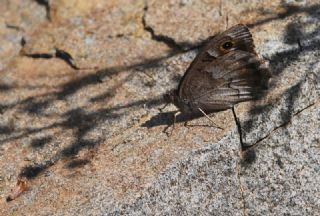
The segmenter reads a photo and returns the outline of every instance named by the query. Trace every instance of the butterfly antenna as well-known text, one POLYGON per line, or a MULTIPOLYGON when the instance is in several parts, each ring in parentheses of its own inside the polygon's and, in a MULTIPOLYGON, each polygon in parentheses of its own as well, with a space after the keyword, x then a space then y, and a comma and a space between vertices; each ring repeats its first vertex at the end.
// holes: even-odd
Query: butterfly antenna
POLYGON ((216 128, 223 130, 224 128, 221 127, 216 124, 201 108, 198 108, 201 113, 213 124, 216 128))

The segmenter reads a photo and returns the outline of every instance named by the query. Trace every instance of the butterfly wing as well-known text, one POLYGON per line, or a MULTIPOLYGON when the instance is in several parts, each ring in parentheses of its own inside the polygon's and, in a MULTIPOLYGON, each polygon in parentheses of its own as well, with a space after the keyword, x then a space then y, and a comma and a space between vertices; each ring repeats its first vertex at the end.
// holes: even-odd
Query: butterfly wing
POLYGON ((236 103, 253 99, 259 96, 267 85, 270 75, 266 62, 260 59, 254 50, 254 46, 252 37, 247 27, 243 25, 237 25, 217 36, 212 39, 198 55, 188 69, 179 85, 178 92, 179 100, 188 105, 188 109, 194 112, 200 108, 210 112, 210 111, 226 109, 231 107, 236 103))
POLYGON ((211 84, 197 94, 193 94, 191 101, 195 109, 199 107, 208 112, 216 110, 226 109, 231 107, 235 104, 241 102, 256 99, 260 97, 264 93, 268 86, 268 81, 270 77, 270 73, 267 62, 262 61, 257 55, 248 52, 237 50, 238 51, 233 51, 219 58, 219 61, 215 61, 207 65, 200 74, 209 74, 210 76, 206 82, 211 84))

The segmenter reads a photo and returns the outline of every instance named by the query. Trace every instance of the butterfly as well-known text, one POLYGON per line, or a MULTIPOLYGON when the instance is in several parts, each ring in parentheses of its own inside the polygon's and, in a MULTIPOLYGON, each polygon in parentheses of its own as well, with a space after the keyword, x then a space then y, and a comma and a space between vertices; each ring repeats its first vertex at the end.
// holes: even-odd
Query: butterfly
POLYGON ((256 52, 252 36, 248 28, 242 24, 238 24, 212 38, 199 53, 189 67, 182 78, 177 89, 165 95, 165 100, 174 104, 182 113, 197 114, 201 114, 205 115, 212 112, 224 110, 233 107, 236 103, 257 99, 265 93, 267 89, 271 75, 268 62, 260 58, 256 52))
POLYGON ((258 99, 265 93, 268 87, 271 76, 268 61, 263 60, 257 55, 251 34, 248 28, 242 24, 238 24, 212 38, 205 46, 190 65, 181 80, 177 89, 166 94, 164 98, 167 102, 172 103, 184 114, 203 115, 212 121, 207 114, 231 108, 236 104, 241 102, 258 99))

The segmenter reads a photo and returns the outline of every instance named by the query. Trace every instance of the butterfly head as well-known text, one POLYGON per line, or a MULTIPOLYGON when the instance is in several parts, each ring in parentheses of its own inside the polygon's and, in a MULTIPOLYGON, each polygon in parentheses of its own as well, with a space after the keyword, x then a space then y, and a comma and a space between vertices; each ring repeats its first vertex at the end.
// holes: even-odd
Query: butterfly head
POLYGON ((173 90, 167 93, 163 96, 165 102, 168 103, 175 103, 175 102, 177 98, 177 91, 175 90, 173 90))
MULTIPOLYGON (((194 111, 194 107, 190 102, 188 99, 184 99, 180 98, 178 94, 178 90, 174 90, 165 94, 164 97, 165 102, 169 104, 169 103, 173 103, 180 111, 180 112, 185 113, 191 113, 194 111)), ((198 110, 198 107, 196 107, 196 110, 198 110)))

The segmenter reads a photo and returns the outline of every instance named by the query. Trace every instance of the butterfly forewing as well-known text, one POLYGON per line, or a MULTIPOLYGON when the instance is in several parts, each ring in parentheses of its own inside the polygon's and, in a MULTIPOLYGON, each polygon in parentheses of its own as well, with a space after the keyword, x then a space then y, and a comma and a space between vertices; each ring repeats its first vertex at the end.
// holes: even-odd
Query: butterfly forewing
POLYGON ((265 66, 265 62, 259 58, 254 50, 253 40, 248 28, 243 25, 237 25, 219 35, 215 36, 204 48, 198 55, 186 72, 179 85, 177 99, 183 102, 184 105, 189 106, 189 110, 196 111, 200 108, 208 112, 230 108, 236 103, 254 99, 261 95, 267 85, 270 75, 268 68, 265 66))

